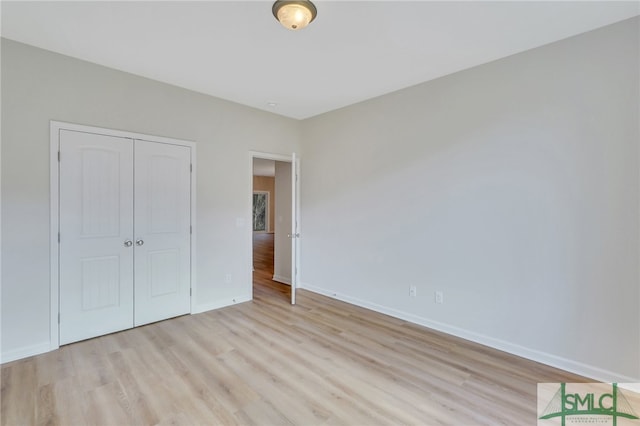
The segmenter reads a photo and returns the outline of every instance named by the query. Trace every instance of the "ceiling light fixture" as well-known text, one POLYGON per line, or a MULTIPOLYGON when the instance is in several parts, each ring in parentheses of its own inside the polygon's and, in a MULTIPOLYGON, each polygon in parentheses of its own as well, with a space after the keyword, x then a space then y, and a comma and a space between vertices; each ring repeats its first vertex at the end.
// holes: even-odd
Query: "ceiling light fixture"
POLYGON ((286 28, 292 30, 299 30, 305 28, 308 24, 314 20, 317 14, 317 10, 315 6, 312 2, 307 0, 295 1, 277 0, 272 7, 272 12, 275 18, 286 28))

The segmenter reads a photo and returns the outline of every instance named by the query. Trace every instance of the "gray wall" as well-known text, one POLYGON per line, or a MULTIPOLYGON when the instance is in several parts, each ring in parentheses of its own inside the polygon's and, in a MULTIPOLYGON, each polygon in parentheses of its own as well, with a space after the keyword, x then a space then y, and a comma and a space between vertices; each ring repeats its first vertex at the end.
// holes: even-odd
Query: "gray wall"
POLYGON ((249 233, 251 196, 251 150, 289 155, 299 147, 299 122, 218 99, 2 39, 2 359, 6 360, 45 350, 49 348, 49 288, 49 120, 56 120, 196 141, 197 147, 197 259, 194 310, 202 311, 251 298, 249 233), (243 228, 236 227, 237 217, 245 220, 243 228), (225 274, 232 274, 232 284, 225 283, 225 274))
POLYGON ((639 233, 638 118, 638 18, 310 119, 301 123, 203 95, 12 42, 2 40, 2 360, 48 349, 49 337, 49 119, 194 140, 198 149, 196 311, 213 308, 249 298, 251 150, 287 155, 299 149, 302 133, 302 282, 308 288, 561 367, 606 380, 640 381, 640 292, 638 282, 639 233), (444 305, 432 302, 435 290, 444 291, 444 305), (409 285, 417 285, 417 298, 409 297, 409 285), (246 220, 243 228, 235 227, 238 217, 246 220), (232 274, 232 284, 225 284, 225 274, 232 274))
POLYGON ((291 212, 292 192, 291 187, 292 183, 291 178, 291 163, 275 161, 275 193, 275 222, 274 249, 275 253, 274 266, 274 278, 279 281, 290 284, 291 282, 291 240, 288 236, 291 232, 291 212))
POLYGON ((303 122, 302 217, 302 286, 516 353, 605 380, 640 381, 640 347, 638 127, 639 33, 637 18, 313 118, 303 122), (444 304, 434 304, 434 291, 444 292, 444 304), (417 298, 409 297, 409 285, 417 285, 417 298))

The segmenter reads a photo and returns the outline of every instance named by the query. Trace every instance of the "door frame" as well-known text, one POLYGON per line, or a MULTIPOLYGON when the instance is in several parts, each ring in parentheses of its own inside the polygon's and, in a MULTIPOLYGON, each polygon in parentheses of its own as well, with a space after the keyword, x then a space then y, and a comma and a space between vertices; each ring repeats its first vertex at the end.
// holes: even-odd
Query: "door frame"
POLYGON ((59 179, 59 145, 60 131, 65 130, 104 135, 129 139, 138 140, 190 147, 191 156, 191 180, 190 201, 191 240, 190 244, 191 258, 190 266, 191 282, 190 312, 193 312, 193 301, 197 294, 196 265, 196 160, 196 142, 165 137, 77 124, 51 120, 50 125, 50 350, 54 350, 59 348, 59 266, 59 179))
MULTIPOLYGON (((249 194, 253 194, 253 163, 254 159, 261 159, 272 160, 292 164, 295 153, 288 155, 271 153, 256 151, 249 151, 249 159, 248 163, 250 182, 250 187, 247 193, 249 194)), ((247 231, 248 251, 248 264, 247 269, 249 272, 249 280, 248 284, 250 289, 251 298, 253 301, 253 226, 249 226, 247 231)), ((253 211, 252 201, 249 207, 249 213, 248 217, 252 219, 253 211)), ((296 156, 296 164, 298 167, 296 171, 299 175, 299 156, 296 156)), ((295 208, 296 208, 299 214, 299 197, 298 195, 295 208)), ((293 184, 296 184, 294 175, 292 173, 292 180, 293 184)), ((294 290, 294 280, 292 276, 292 293, 294 290)), ((296 254, 299 264, 299 247, 296 254)), ((292 215, 292 223, 294 219, 292 215)), ((298 228, 299 226, 299 219, 298 221, 298 228)))

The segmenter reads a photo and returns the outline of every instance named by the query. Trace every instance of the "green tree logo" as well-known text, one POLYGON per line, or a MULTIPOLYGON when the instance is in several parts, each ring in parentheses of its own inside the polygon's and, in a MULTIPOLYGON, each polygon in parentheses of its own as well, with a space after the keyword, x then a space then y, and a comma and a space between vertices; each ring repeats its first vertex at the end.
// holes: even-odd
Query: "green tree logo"
POLYGON ((562 426, 565 426, 567 417, 574 416, 608 416, 612 418, 613 425, 617 426, 617 418, 624 418, 634 420, 639 420, 638 416, 620 388, 618 386, 616 382, 612 384, 611 392, 567 392, 566 383, 561 383, 557 391, 544 410, 539 419, 544 420, 560 417, 562 426))

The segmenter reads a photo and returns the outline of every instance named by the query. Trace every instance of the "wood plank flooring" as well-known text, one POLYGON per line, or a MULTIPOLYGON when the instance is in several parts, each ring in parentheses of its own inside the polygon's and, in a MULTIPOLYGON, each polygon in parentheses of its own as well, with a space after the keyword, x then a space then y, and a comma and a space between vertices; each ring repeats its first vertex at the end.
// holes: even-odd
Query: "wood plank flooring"
POLYGON ((290 286, 279 283, 272 280, 274 273, 274 234, 266 233, 254 233, 253 238, 253 246, 254 284, 253 288, 254 294, 254 300, 260 297, 267 298, 276 298, 279 300, 289 301, 291 296, 290 291, 290 286))
POLYGON ((49 353, 2 365, 1 425, 399 425, 536 425, 536 382, 580 382, 586 380, 578 376, 302 290, 298 294, 298 305, 288 304, 288 286, 272 282, 268 272, 255 274, 254 301, 196 315, 189 315, 69 345, 49 353))

